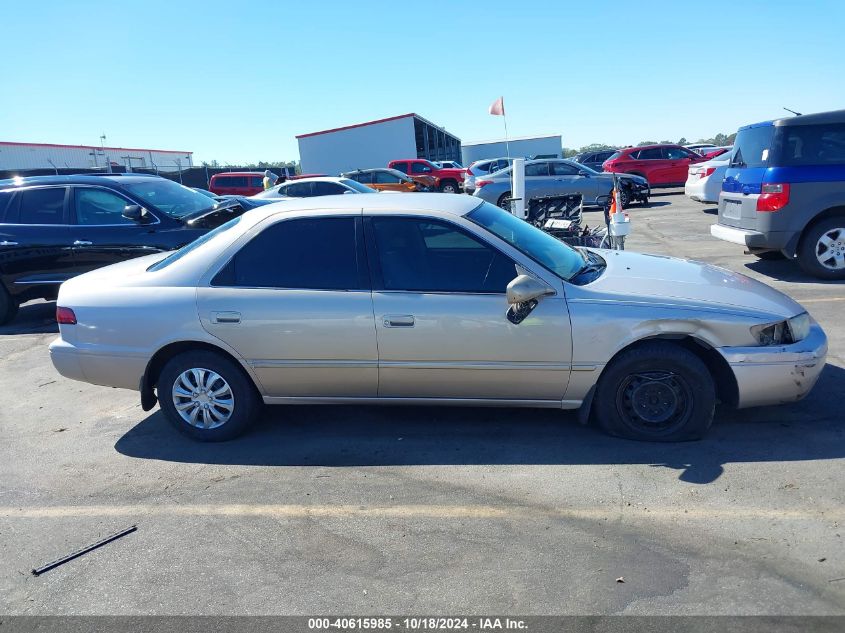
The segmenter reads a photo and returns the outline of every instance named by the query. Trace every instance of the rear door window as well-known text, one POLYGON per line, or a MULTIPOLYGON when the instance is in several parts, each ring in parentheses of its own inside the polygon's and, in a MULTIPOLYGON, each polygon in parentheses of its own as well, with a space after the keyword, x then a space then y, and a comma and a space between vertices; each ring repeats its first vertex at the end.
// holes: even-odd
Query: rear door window
POLYGON ((841 124, 801 126, 785 126, 777 129, 775 137, 777 160, 778 165, 787 166, 845 164, 845 123, 841 124))
POLYGON ((65 202, 67 190, 65 187, 50 187, 39 189, 33 189, 22 191, 19 207, 19 224, 66 224, 65 209, 65 202))
POLYGON ((579 170, 575 167, 569 164, 565 163, 551 163, 552 171, 553 175, 564 176, 570 176, 579 174, 579 170))
POLYGON ((343 194, 348 190, 338 183, 321 181, 313 183, 313 195, 315 196, 334 195, 343 194))
POLYGON ((213 285, 261 288, 311 289, 316 290, 353 290, 365 288, 359 269, 357 235, 354 217, 338 218, 312 218, 281 221, 268 227, 247 243, 215 278, 213 285))
POLYGON ((280 188, 279 192, 280 194, 292 197, 308 197, 312 196, 312 182, 300 182, 298 183, 293 183, 285 187, 280 188))
POLYGON ((664 152, 662 148, 650 148, 648 149, 644 149, 639 151, 637 158, 639 160, 659 160, 664 158, 664 152))
POLYGON ((540 176, 549 176, 549 164, 546 162, 541 162, 539 163, 533 163, 525 165, 525 177, 540 176))

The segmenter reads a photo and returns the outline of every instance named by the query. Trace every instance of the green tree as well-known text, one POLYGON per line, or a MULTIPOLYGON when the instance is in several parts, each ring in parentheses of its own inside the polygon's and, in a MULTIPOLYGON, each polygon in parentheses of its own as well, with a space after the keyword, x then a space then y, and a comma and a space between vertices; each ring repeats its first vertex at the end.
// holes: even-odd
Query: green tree
POLYGON ((689 144, 689 143, 685 137, 681 137, 677 142, 677 145, 685 145, 689 144))

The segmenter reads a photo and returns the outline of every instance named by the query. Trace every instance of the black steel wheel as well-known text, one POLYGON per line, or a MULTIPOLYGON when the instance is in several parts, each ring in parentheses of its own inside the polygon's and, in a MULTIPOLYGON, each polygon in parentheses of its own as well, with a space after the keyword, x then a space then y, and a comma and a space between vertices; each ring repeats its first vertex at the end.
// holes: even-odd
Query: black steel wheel
POLYGON ((668 341, 652 341, 621 352, 604 371, 599 381, 595 396, 594 409, 599 425, 610 434, 637 440, 652 441, 680 441, 700 438, 712 424, 716 398, 714 381, 707 368, 700 358, 686 348, 668 341))

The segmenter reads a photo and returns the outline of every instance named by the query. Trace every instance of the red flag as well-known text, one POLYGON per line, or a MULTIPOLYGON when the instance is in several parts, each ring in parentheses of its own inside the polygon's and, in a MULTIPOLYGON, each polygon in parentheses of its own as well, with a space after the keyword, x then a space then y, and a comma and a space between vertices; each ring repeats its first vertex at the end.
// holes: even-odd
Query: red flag
POLYGON ((503 101, 503 97, 500 97, 492 103, 489 108, 489 114, 493 115, 504 116, 505 114, 504 106, 503 101))

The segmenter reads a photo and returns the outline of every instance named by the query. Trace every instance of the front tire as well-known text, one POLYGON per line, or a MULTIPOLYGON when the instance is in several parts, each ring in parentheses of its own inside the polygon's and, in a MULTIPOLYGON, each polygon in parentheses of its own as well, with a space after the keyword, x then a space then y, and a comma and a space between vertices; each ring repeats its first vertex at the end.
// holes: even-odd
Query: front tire
POLYGON ((798 252, 798 263, 805 272, 817 278, 833 280, 838 279, 845 279, 845 217, 833 217, 817 223, 808 229, 801 242, 798 252))
POLYGON ((157 395, 162 409, 169 422, 181 432, 199 441, 213 442, 230 440, 245 432, 256 418, 260 409, 260 401, 254 386, 241 367, 222 355, 209 351, 199 350, 179 354, 167 363, 160 374, 157 386, 157 395))
POLYGON ((510 191, 504 193, 498 198, 497 202, 497 206, 502 209, 507 210, 505 211, 511 212, 511 203, 508 199, 512 196, 510 191))
POLYGON ((595 414, 599 426, 609 434, 634 440, 668 442, 700 439, 712 425, 716 401, 715 384, 706 366, 695 354, 673 343, 662 341, 652 341, 621 352, 604 371, 599 380, 595 395, 595 414))
POLYGON ((443 182, 440 187, 440 191, 443 193, 451 193, 455 194, 459 193, 459 188, 457 182, 449 180, 443 182))

